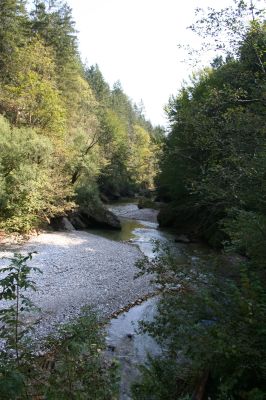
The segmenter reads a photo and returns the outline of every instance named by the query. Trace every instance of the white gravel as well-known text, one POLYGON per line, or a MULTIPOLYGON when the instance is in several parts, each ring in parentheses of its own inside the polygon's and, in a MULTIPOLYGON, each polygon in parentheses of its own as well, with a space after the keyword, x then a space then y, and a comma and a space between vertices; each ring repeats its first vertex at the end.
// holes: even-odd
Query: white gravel
POLYGON ((151 209, 149 208, 139 209, 137 205, 138 204, 134 204, 131 203, 127 204, 123 204, 119 206, 117 205, 108 207, 109 209, 110 210, 120 218, 125 218, 144 221, 147 221, 158 224, 157 223, 158 210, 151 209))
MULTIPOLYGON (((29 263, 30 266, 39 268, 43 271, 41 275, 34 273, 33 277, 37 285, 38 291, 29 296, 41 309, 41 322, 38 328, 38 335, 44 336, 53 330, 54 326, 68 321, 76 317, 83 306, 90 305, 99 311, 101 315, 106 316, 151 291, 150 282, 147 276, 136 279, 133 278, 137 270, 135 263, 142 255, 139 249, 132 245, 113 241, 86 232, 76 231, 70 232, 43 233, 32 238, 25 244, 20 247, 19 251, 24 254, 35 251, 37 252, 29 263)), ((13 253, 4 248, 0 253, 0 257, 10 257, 13 253)), ((7 264, 7 260, 0 259, 0 267, 7 264)))

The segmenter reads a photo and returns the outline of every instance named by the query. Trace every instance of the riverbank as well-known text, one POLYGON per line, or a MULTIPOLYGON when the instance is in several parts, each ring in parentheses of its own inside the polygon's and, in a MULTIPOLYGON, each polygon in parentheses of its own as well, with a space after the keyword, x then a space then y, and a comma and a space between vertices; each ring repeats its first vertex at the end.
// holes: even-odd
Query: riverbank
MULTIPOLYGON (((120 243, 85 232, 79 231, 63 232, 43 233, 31 239, 15 250, 24 254, 36 251, 29 266, 41 268, 43 274, 33 273, 33 279, 36 283, 37 293, 30 294, 30 298, 41 308, 40 321, 37 331, 37 336, 45 336, 54 330, 58 324, 67 322, 77 317, 82 307, 90 306, 105 317, 152 291, 150 281, 148 277, 133 278, 137 270, 135 263, 142 255, 141 251, 135 246, 125 243, 120 243)), ((11 251, 6 248, 0 250, 0 257, 11 257, 15 249, 11 251)), ((0 259, 0 267, 9 263, 4 259, 0 259)))
MULTIPOLYGON (((149 294, 155 293, 149 279, 146 275, 134 280, 134 276, 137 271, 134 263, 144 255, 150 258, 154 257, 154 241, 159 241, 168 245, 176 251, 176 260, 182 264, 186 263, 192 256, 196 259, 201 251, 197 244, 175 243, 175 237, 172 233, 158 229, 157 218, 158 210, 148 209, 139 209, 136 203, 122 202, 108 207, 121 221, 121 230, 92 229, 88 231, 82 231, 43 233, 20 246, 16 250, 25 253, 35 251, 31 265, 38 267, 44 271, 43 276, 34 274, 33 279, 37 282, 38 292, 30 297, 42 309, 41 316, 41 322, 38 326, 34 339, 46 336, 51 332, 56 332, 58 324, 64 323, 76 319, 82 307, 88 305, 105 317, 111 317, 110 322, 106 327, 107 361, 119 360, 121 369, 120 400, 127 400, 131 398, 131 383, 140 377, 138 365, 147 361, 146 350, 152 355, 160 354, 161 349, 149 335, 137 331, 139 320, 151 321, 156 311, 157 297, 150 298, 149 294)), ((14 249, 13 245, 8 256, 12 256, 14 249)))

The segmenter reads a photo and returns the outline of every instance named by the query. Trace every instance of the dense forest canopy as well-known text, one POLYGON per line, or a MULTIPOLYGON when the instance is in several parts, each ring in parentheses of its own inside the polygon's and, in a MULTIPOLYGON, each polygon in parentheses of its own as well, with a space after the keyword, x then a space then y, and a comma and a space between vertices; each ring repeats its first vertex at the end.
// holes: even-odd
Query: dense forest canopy
POLYGON ((64 215, 78 204, 81 198, 88 203, 98 202, 99 190, 108 195, 130 195, 139 190, 153 187, 153 179, 157 169, 156 155, 159 149, 158 142, 160 128, 154 129, 149 121, 145 119, 141 109, 134 104, 124 92, 119 81, 112 88, 106 83, 97 65, 89 67, 82 64, 79 53, 75 26, 69 6, 65 3, 57 0, 28 2, 23 0, 2 0, 0 6, 0 111, 1 115, 0 158, 0 227, 7 230, 18 231, 28 231, 55 216, 64 215))

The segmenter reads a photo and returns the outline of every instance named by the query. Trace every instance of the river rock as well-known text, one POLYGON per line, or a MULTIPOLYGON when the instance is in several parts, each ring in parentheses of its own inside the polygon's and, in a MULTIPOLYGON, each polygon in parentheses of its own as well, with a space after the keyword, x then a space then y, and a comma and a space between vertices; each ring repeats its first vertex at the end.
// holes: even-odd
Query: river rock
POLYGON ((69 214, 69 219, 74 227, 78 230, 83 230, 87 228, 87 226, 85 222, 84 223, 82 216, 78 213, 80 212, 75 212, 70 215, 69 214))

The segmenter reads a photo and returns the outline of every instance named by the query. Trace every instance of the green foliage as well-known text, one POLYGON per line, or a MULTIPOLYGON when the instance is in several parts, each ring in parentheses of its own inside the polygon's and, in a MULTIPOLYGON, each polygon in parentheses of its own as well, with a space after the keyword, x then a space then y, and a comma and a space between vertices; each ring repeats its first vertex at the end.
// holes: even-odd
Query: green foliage
POLYGON ((84 314, 78 318, 76 322, 65 326, 60 330, 60 341, 51 342, 50 346, 57 348, 57 353, 55 357, 55 367, 49 378, 45 393, 46 399, 79 399, 104 400, 115 399, 118 391, 118 382, 117 367, 115 363, 108 365, 103 359, 102 353, 105 347, 104 339, 103 335, 99 332, 99 322, 94 314, 90 310, 84 311, 84 314))
POLYGON ((265 184, 265 154, 264 150, 265 138, 264 108, 265 74, 259 66, 254 69, 254 60, 253 47, 260 44, 265 38, 265 28, 262 23, 259 27, 259 35, 252 36, 254 40, 252 49, 249 44, 250 39, 248 32, 240 47, 240 51, 245 52, 245 58, 230 59, 212 69, 206 69, 192 79, 191 84, 181 90, 178 96, 170 101, 168 109, 169 118, 171 123, 171 130, 167 139, 162 159, 161 167, 162 171, 159 180, 166 197, 172 201, 173 208, 177 210, 176 225, 180 217, 195 225, 199 233, 206 238, 214 245, 219 245, 224 238, 219 223, 228 213, 231 208, 243 209, 264 212, 265 184))
POLYGON ((135 400, 172 400, 176 398, 183 400, 188 400, 192 397, 183 395, 186 391, 187 385, 184 379, 185 374, 183 370, 183 377, 177 377, 177 373, 176 362, 172 359, 166 359, 160 358, 156 359, 149 358, 147 364, 139 367, 142 375, 141 381, 133 384, 131 389, 132 393, 132 398, 135 400))
POLYGON ((60 1, 35 1, 27 7, 32 9, 28 13, 24 1, 4 0, 0 7, 0 40, 0 111, 12 124, 9 129, 4 121, 0 127, 2 135, 0 165, 0 227, 9 231, 29 231, 56 215, 63 215, 73 207, 74 193, 78 191, 88 192, 88 201, 92 200, 89 192, 98 192, 95 188, 97 180, 102 190, 126 194, 141 185, 152 185, 155 167, 153 147, 149 138, 152 134, 152 127, 124 93, 120 85, 116 85, 112 91, 101 74, 98 66, 87 68, 82 65, 77 50, 77 41, 75 28, 71 13, 71 9, 60 1), (136 143, 138 135, 134 128, 136 124, 147 130, 147 142, 136 143), (140 164, 148 158, 149 170, 145 172, 140 164), (148 156, 139 158, 136 145, 148 156), (26 128, 19 131, 15 127, 26 128), (43 154, 38 154, 42 146, 43 154))
POLYGON ((157 148, 153 142, 152 144, 152 137, 146 129, 139 125, 133 125, 133 134, 131 139, 130 154, 129 163, 128 168, 135 182, 141 186, 145 188, 152 188, 155 175, 157 171, 156 165, 155 154, 157 154, 157 148), (147 171, 149 172, 147 175, 147 171))
POLYGON ((103 191, 108 193, 109 192, 113 193, 126 192, 131 183, 127 167, 128 160, 129 156, 128 152, 129 152, 128 144, 127 129, 125 122, 112 110, 108 109, 105 114, 103 122, 103 128, 107 134, 103 139, 104 153, 106 154, 107 164, 103 170, 100 179, 100 186, 103 191))
POLYGON ((2 346, 4 346, 0 354, 0 382, 1 398, 8 400, 10 399, 27 398, 26 381, 27 380, 25 372, 31 363, 33 349, 28 346, 27 337, 28 332, 34 328, 25 322, 25 315, 33 312, 36 308, 30 299, 24 293, 29 290, 36 291, 35 282, 30 278, 31 271, 42 272, 37 268, 28 267, 27 262, 32 259, 32 252, 25 256, 15 252, 13 257, 9 259, 11 262, 9 266, 1 269, 0 272, 3 276, 0 280, 0 299, 7 307, 0 310, 0 316, 1 330, 0 337, 2 341, 2 346))
POLYGON ((86 209, 93 211, 93 209, 98 209, 96 208, 101 207, 101 203, 99 193, 98 186, 94 183, 95 184, 87 185, 82 185, 76 188, 76 201, 80 206, 85 208, 86 209))
POLYGON ((55 76, 55 65, 52 51, 46 47, 44 43, 35 38, 13 53, 13 57, 9 71, 10 80, 1 86, 1 93, 0 100, 2 111, 4 111, 11 121, 17 125, 22 125, 37 126, 57 134, 63 131, 65 120, 65 111, 56 85, 55 76))
POLYGON ((25 291, 36 290, 35 282, 31 278, 31 272, 42 272, 37 268, 30 267, 26 264, 32 257, 32 252, 25 256, 16 253, 10 260, 11 264, 0 271, 3 276, 0 280, 0 300, 6 303, 6 308, 1 309, 0 315, 2 348, 0 355, 0 381, 1 399, 6 400, 35 398, 36 395, 49 399, 75 399, 108 400, 117 398, 118 386, 117 364, 108 364, 103 357, 103 353, 105 346, 103 330, 100 326, 101 322, 91 310, 83 310, 82 314, 75 322, 61 327, 55 338, 46 339, 45 347, 48 355, 53 355, 54 368, 48 371, 43 368, 39 358, 34 351, 36 343, 27 335, 34 327, 29 323, 25 323, 27 317, 32 315, 36 308, 29 298, 25 296, 25 291))
POLYGON ((103 138, 103 147, 106 158, 107 164, 100 179, 100 186, 104 192, 119 193, 128 195, 138 188, 153 188, 154 180, 157 169, 156 159, 159 152, 160 144, 156 144, 150 131, 146 130, 141 123, 137 124, 133 124, 128 125, 128 120, 125 120, 125 116, 111 109, 107 109, 106 113, 103 120, 103 128, 106 134, 103 138))
POLYGON ((258 271, 263 271, 265 264, 265 246, 266 224, 266 219, 265 215, 249 211, 241 210, 233 210, 228 218, 223 221, 223 228, 231 239, 226 244, 228 250, 232 249, 248 257, 250 261, 255 265, 258 271))
POLYGON ((0 370, 0 380, 1 398, 4 400, 17 399, 21 399, 23 395, 25 387, 24 386, 24 376, 16 371, 10 371, 6 369, 4 370, 0 370))
POLYGON ((75 26, 69 5, 59 0, 37 0, 29 3, 23 0, 3 0, 0 7, 0 114, 10 122, 10 128, 2 117, 0 124, 1 135, 0 178, 0 228, 9 231, 29 231, 49 221, 51 217, 64 215, 74 207, 76 191, 88 192, 88 201, 92 201, 89 192, 97 193, 96 184, 106 193, 129 194, 143 186, 152 186, 157 166, 155 161, 158 144, 154 145, 155 137, 151 124, 145 120, 141 107, 134 106, 118 82, 111 90, 104 79, 97 65, 89 68, 82 65, 78 52, 75 26))
POLYGON ((196 386, 208 375, 205 398, 224 400, 264 398, 266 373, 265 356, 265 313, 266 307, 265 274, 265 114, 265 23, 261 17, 262 11, 242 0, 220 12, 208 8, 208 15, 200 18, 191 28, 202 35, 206 43, 207 35, 211 33, 210 43, 214 38, 214 47, 224 51, 228 43, 221 43, 220 32, 230 32, 230 48, 225 60, 217 54, 211 68, 206 68, 191 78, 191 82, 181 89, 177 97, 171 98, 167 109, 170 123, 169 134, 165 140, 161 162, 161 172, 159 177, 160 195, 169 202, 160 214, 160 222, 188 229, 206 239, 214 246, 225 247, 225 255, 200 261, 190 260, 184 265, 178 264, 175 255, 165 251, 152 261, 144 260, 140 265, 141 271, 151 273, 156 284, 161 287, 162 293, 158 315, 153 323, 142 324, 142 329, 149 332, 162 344, 165 351, 162 359, 154 360, 144 368, 143 380, 134 389, 135 398, 144 398, 150 390, 150 398, 194 398, 196 386), (159 368, 167 363, 173 370, 171 377, 157 386, 156 375, 159 368), (249 23, 245 16, 250 12, 253 20, 249 23), (172 385, 171 380, 180 384, 172 385))
POLYGON ((161 393, 166 393, 164 398, 174 398, 175 389, 177 398, 192 394, 200 377, 207 371, 209 375, 206 395, 214 399, 243 399, 250 398, 250 393, 265 394, 264 389, 266 369, 265 358, 265 329, 264 324, 266 307, 265 274, 259 274, 249 262, 234 263, 227 258, 208 259, 196 262, 189 259, 186 265, 178 263, 174 254, 165 249, 161 249, 161 255, 150 261, 146 259, 140 263, 141 273, 151 273, 155 283, 161 287, 162 297, 158 309, 158 314, 152 323, 142 323, 142 329, 154 336, 164 349, 164 357, 151 362, 149 366, 145 368, 142 382, 136 385, 134 390, 135 398, 139 398, 150 390, 150 398, 160 399, 161 393), (158 384, 157 370, 168 364, 172 371, 171 376, 165 374, 165 380, 158 384))
POLYGON ((259 0, 234 0, 224 8, 214 7, 209 7, 205 9, 199 8, 195 9, 196 20, 189 28, 201 37, 201 48, 197 50, 188 47, 190 55, 196 54, 199 62, 202 51, 214 51, 217 55, 217 62, 224 54, 228 59, 239 53, 239 46, 244 40, 248 32, 253 31, 253 40, 249 40, 246 44, 254 55, 254 61, 260 69, 265 71, 265 66, 260 58, 263 53, 257 52, 256 37, 259 31, 258 26, 265 21, 265 9, 259 0))
POLYGON ((124 92, 120 82, 116 82, 112 91, 104 80, 97 64, 86 70, 86 77, 91 87, 96 98, 100 102, 97 115, 100 122, 101 133, 99 137, 103 155, 105 159, 105 164, 101 172, 99 179, 100 188, 106 195, 115 196, 124 195, 129 196, 137 190, 141 188, 151 188, 154 184, 154 179, 158 168, 156 160, 158 157, 161 142, 160 135, 164 135, 159 127, 153 128, 150 123, 146 121, 141 108, 135 106, 124 92))
POLYGON ((1 79, 5 80, 9 80, 9 70, 13 56, 14 51, 15 51, 22 45, 28 33, 26 10, 25 5, 27 1, 21 0, 2 0, 0 4, 0 75, 1 79))
POLYGON ((86 78, 91 86, 97 100, 102 106, 106 106, 106 107, 110 106, 110 100, 111 94, 109 86, 105 81, 101 72, 97 63, 94 67, 93 65, 86 69, 85 74, 86 78))
POLYGON ((10 231, 29 231, 32 227, 37 226, 43 221, 44 223, 50 217, 57 213, 64 213, 64 210, 71 208, 71 203, 66 201, 66 196, 71 194, 70 189, 62 176, 55 176, 53 170, 55 161, 53 158, 53 143, 47 138, 39 135, 34 131, 28 128, 12 129, 5 119, 1 117, 0 122, 0 132, 1 130, 0 142, 0 226, 10 231))
POLYGON ((30 277, 31 271, 42 272, 37 268, 32 268, 27 265, 27 261, 32 259, 32 253, 29 253, 28 256, 22 256, 21 254, 15 253, 13 258, 10 259, 11 263, 8 267, 2 268, 0 272, 4 277, 0 279, 0 286, 1 290, 0 295, 0 300, 6 301, 8 306, 8 301, 12 301, 10 306, 1 310, 0 313, 0 323, 2 324, 0 338, 4 340, 5 344, 6 356, 12 357, 12 352, 15 351, 16 364, 19 365, 25 355, 25 350, 23 340, 30 329, 23 321, 23 314, 26 313, 32 312, 35 307, 29 298, 25 296, 24 292, 28 290, 32 290, 36 291, 35 282, 30 277))
POLYGON ((48 1, 44 0, 34 0, 34 7, 31 13, 31 29, 35 34, 37 33, 44 41, 49 46, 55 50, 57 61, 57 65, 62 67, 73 60, 77 55, 77 40, 75 26, 71 13, 71 9, 67 4, 57 0, 48 1))

